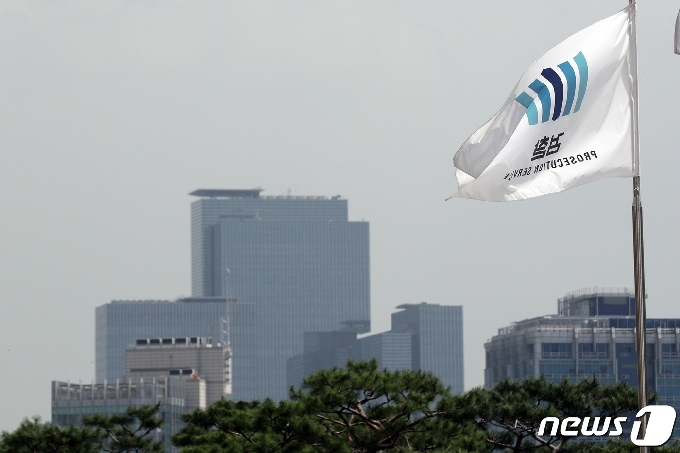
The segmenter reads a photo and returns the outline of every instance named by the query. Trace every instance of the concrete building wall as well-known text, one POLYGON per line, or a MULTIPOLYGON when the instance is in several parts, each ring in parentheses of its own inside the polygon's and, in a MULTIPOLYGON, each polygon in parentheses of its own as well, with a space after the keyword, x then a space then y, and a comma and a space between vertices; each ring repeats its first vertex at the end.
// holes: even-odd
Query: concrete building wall
POLYGON ((230 381, 229 368, 231 353, 227 347, 219 344, 212 345, 207 338, 167 338, 138 340, 135 346, 126 349, 126 376, 132 378, 170 376, 174 374, 193 375, 205 383, 205 404, 209 405, 226 397, 232 397, 227 392, 227 387, 230 381))

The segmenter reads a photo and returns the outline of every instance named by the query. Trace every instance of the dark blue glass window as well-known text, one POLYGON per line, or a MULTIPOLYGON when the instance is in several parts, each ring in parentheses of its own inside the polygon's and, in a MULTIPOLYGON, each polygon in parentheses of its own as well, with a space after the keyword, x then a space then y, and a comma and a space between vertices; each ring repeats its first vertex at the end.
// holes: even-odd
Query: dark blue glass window
POLYGON ((542 349, 542 358, 572 358, 573 356, 571 343, 542 343, 541 347, 542 349))

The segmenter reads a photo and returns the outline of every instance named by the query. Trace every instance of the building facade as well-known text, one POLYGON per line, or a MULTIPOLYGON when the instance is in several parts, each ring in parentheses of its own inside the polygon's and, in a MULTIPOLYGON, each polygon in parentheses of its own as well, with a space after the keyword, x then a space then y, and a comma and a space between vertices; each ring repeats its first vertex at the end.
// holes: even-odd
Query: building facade
POLYGON ((451 386, 453 393, 464 393, 463 318, 463 307, 423 303, 419 304, 408 304, 397 306, 401 311, 392 314, 391 326, 394 333, 408 333, 412 335, 412 369, 430 371, 439 377, 445 385, 451 386))
POLYGON ((224 398, 229 399, 232 393, 231 378, 231 347, 220 343, 213 344, 212 339, 204 337, 193 337, 191 338, 152 338, 138 339, 134 346, 126 348, 126 378, 161 378, 175 376, 188 376, 202 381, 205 386, 205 394, 200 406, 205 407, 224 398))
POLYGON ((444 384, 450 386, 452 393, 464 393, 463 341, 463 315, 461 306, 444 306, 433 304, 422 303, 397 306, 402 310, 392 314, 392 330, 359 338, 354 332, 305 332, 304 352, 287 360, 287 377, 289 386, 299 386, 303 378, 319 370, 334 367, 344 367, 348 360, 376 360, 380 368, 392 371, 401 370, 428 371, 439 377, 444 384))
POLYGON ((359 332, 367 332, 370 327, 369 227, 367 222, 349 222, 347 200, 336 197, 262 197, 258 189, 249 191, 215 190, 198 190, 191 194, 199 198, 192 203, 192 290, 194 296, 230 296, 252 307, 253 324, 245 331, 233 317, 231 327, 235 369, 243 365, 243 380, 234 379, 234 396, 240 399, 286 398, 288 394, 284 370, 288 358, 302 352, 304 331, 332 331, 351 324, 359 332))
MULTIPOLYGON (((485 387, 490 388, 503 379, 522 379, 541 376, 556 383, 564 379, 578 381, 595 375, 603 385, 624 382, 637 389, 637 361, 635 339, 634 292, 626 288, 591 288, 570 293, 558 301, 558 314, 534 318, 517 322, 499 330, 498 334, 486 343, 485 387)), ((650 394, 657 392, 659 396, 658 404, 671 405, 680 413, 680 319, 659 318, 647 320, 647 387, 650 394)), ((677 422, 673 437, 680 437, 680 426, 677 422)))
POLYGON ((196 408, 191 406, 191 397, 200 393, 200 381, 175 377, 158 379, 138 379, 118 380, 113 383, 74 384, 69 382, 52 381, 51 420, 53 424, 64 427, 83 425, 83 417, 96 414, 109 415, 124 415, 129 407, 153 406, 160 403, 160 409, 157 417, 164 420, 164 426, 150 434, 154 441, 163 442, 166 452, 175 453, 180 450, 172 445, 171 436, 185 425, 180 416, 196 408))
POLYGON ((380 368, 386 369, 390 371, 403 370, 417 370, 420 368, 414 368, 412 358, 413 343, 414 339, 410 333, 405 333, 389 331, 368 336, 363 338, 358 341, 360 347, 361 359, 366 361, 374 359, 376 360, 380 368))
POLYGON ((344 270, 346 274, 340 278, 342 283, 349 279, 358 294, 344 299, 357 299, 358 311, 356 319, 368 320, 368 313, 364 311, 368 298, 369 281, 368 268, 368 222, 349 222, 347 201, 339 196, 329 198, 321 196, 260 196, 261 189, 244 190, 220 189, 200 189, 189 194, 199 198, 191 204, 192 296, 197 297, 223 297, 230 293, 248 303, 251 299, 264 304, 271 298, 278 299, 279 295, 266 293, 277 288, 272 280, 294 277, 300 282, 295 289, 278 286, 279 290, 287 290, 298 299, 320 276, 309 271, 319 266, 324 283, 333 276, 323 275, 323 269, 344 270), (319 224, 334 224, 332 229, 322 228, 319 224), (263 282, 262 293, 256 288, 263 282), (248 256, 249 251, 256 252, 256 256, 248 256), (320 226, 310 229, 309 224, 320 226), (323 247, 317 242, 326 242, 323 247), (292 264, 300 266, 297 270, 292 264), (236 294, 243 292, 241 298, 236 294), (318 262, 309 263, 310 259, 318 262))
POLYGON ((192 337, 203 336, 218 337, 218 333, 227 330, 233 354, 233 399, 241 400, 288 397, 285 372, 287 359, 303 352, 303 332, 350 329, 358 333, 370 331, 369 224, 348 221, 347 201, 338 197, 262 197, 259 190, 197 190, 190 194, 199 198, 191 204, 192 282, 192 297, 175 301, 116 301, 97 308, 96 335, 97 381, 114 380, 124 374, 124 356, 126 347, 141 338, 192 337))
POLYGON ((84 416, 97 414, 108 415, 124 414, 128 407, 152 406, 160 403, 158 417, 165 421, 162 428, 152 434, 154 440, 164 442, 166 452, 180 451, 171 445, 171 437, 185 425, 180 416, 201 409, 205 409, 212 403, 231 396, 231 349, 219 343, 213 345, 210 338, 192 337, 188 338, 151 338, 139 339, 125 350, 125 364, 126 374, 123 378, 95 384, 76 384, 54 381, 52 385, 52 423, 62 426, 82 426, 84 416))
POLYGON ((319 370, 345 366, 348 360, 358 361, 362 359, 356 331, 332 331, 328 332, 303 332, 303 353, 288 358, 286 362, 286 381, 288 387, 294 386, 299 388, 304 378, 319 370))
MULTIPOLYGON (((136 339, 149 338, 167 338, 206 337, 219 338, 223 326, 222 319, 226 319, 228 312, 228 304, 235 305, 235 299, 217 298, 185 298, 174 301, 162 300, 135 300, 129 301, 117 300, 100 306, 95 309, 95 348, 96 382, 114 382, 126 375, 125 354, 128 347, 136 344, 136 339)), ((240 306, 231 310, 235 316, 239 316, 241 323, 247 324, 247 316, 240 316, 248 310, 240 306)))

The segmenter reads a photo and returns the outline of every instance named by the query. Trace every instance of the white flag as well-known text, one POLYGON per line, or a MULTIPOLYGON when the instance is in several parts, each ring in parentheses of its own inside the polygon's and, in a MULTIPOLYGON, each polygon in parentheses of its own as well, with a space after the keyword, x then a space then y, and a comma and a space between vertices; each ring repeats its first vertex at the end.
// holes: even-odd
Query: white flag
POLYGON ((466 141, 454 156, 458 189, 454 196, 492 201, 518 200, 561 191, 605 177, 629 177, 634 175, 632 144, 632 99, 633 75, 630 68, 631 23, 635 12, 633 4, 619 13, 600 21, 568 38, 547 52, 525 72, 500 111, 466 141))
POLYGON ((680 54, 680 11, 676 20, 675 33, 675 46, 674 50, 676 54, 680 54))

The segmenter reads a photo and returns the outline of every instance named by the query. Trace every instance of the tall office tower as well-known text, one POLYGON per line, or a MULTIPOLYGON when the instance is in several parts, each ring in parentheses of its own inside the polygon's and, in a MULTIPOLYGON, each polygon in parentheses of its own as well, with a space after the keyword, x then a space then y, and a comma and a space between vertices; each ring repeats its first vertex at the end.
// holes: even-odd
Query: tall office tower
MULTIPOLYGON (((346 276, 338 282, 354 283, 358 292, 368 290, 368 232, 368 222, 349 222, 347 200, 337 197, 309 196, 260 196, 262 189, 240 190, 199 189, 189 194, 200 198, 191 204, 192 292, 193 297, 223 297, 231 290, 234 295, 241 284, 250 287, 264 281, 268 290, 282 290, 266 280, 272 278, 298 277, 300 287, 293 294, 298 297, 316 276, 308 271, 312 264, 309 260, 320 260, 324 254, 336 266, 335 270, 344 270, 354 264, 362 266, 351 276, 346 276), (312 234, 306 238, 309 249, 298 248, 295 240, 306 234, 312 234), (258 251, 259 261, 245 261, 243 254, 249 251, 258 251), (315 244, 321 240, 327 240, 325 247, 315 244), (333 224, 328 229, 318 224, 333 224), (248 264, 257 269, 247 269, 248 264), (303 266, 294 269, 290 265, 303 266)), ((362 319, 368 319, 360 303, 366 296, 360 293, 360 297, 355 297, 362 319)))
MULTIPOLYGON (((634 388, 638 387, 635 339, 634 292, 626 288, 591 288, 573 292, 558 300, 558 314, 523 320, 503 328, 485 344, 486 356, 485 387, 491 388, 504 378, 515 379, 543 376, 550 381, 557 383, 566 378, 572 381, 578 381, 595 376, 605 385, 617 382, 625 382, 634 388)), ((658 393, 659 399, 658 404, 669 405, 680 411, 680 319, 661 318, 657 319, 647 319, 647 383, 649 394, 658 393)), ((672 437, 680 438, 680 423, 676 423, 672 437)))
POLYGON ((299 386, 303 378, 319 370, 334 367, 344 367, 348 359, 368 361, 374 359, 378 362, 379 368, 391 371, 401 370, 428 371, 439 377, 444 384, 451 387, 452 393, 462 393, 464 389, 462 306, 442 306, 435 304, 422 303, 415 305, 408 304, 396 307, 403 310, 393 314, 391 331, 379 333, 358 339, 355 332, 305 332, 303 353, 287 360, 287 377, 289 386, 299 386))
POLYGON ((192 290, 194 296, 230 296, 252 307, 253 324, 246 329, 234 318, 231 323, 231 337, 234 356, 234 398, 248 400, 269 397, 277 399, 288 397, 285 373, 286 359, 302 352, 304 331, 328 331, 351 327, 359 333, 370 330, 369 229, 367 222, 348 222, 347 200, 336 197, 262 197, 260 189, 250 190, 198 190, 190 194, 200 198, 192 203, 192 290))
POLYGON ((436 304, 423 303, 419 304, 406 304, 396 307, 404 310, 392 314, 392 332, 409 333, 413 335, 412 350, 412 369, 418 369, 431 372, 438 376, 445 385, 451 386, 452 393, 464 393, 463 328, 463 306, 444 306, 436 304))
POLYGON ((370 329, 369 229, 368 222, 348 222, 347 201, 338 197, 262 197, 257 190, 197 190, 191 194, 200 198, 192 203, 192 281, 194 297, 171 301, 115 301, 96 309, 96 381, 114 381, 125 374, 125 348, 140 338, 156 338, 209 336, 216 339, 223 330, 227 330, 232 350, 233 400, 282 399, 288 396, 286 381, 286 359, 303 352, 303 331, 351 330, 362 334, 370 329))

